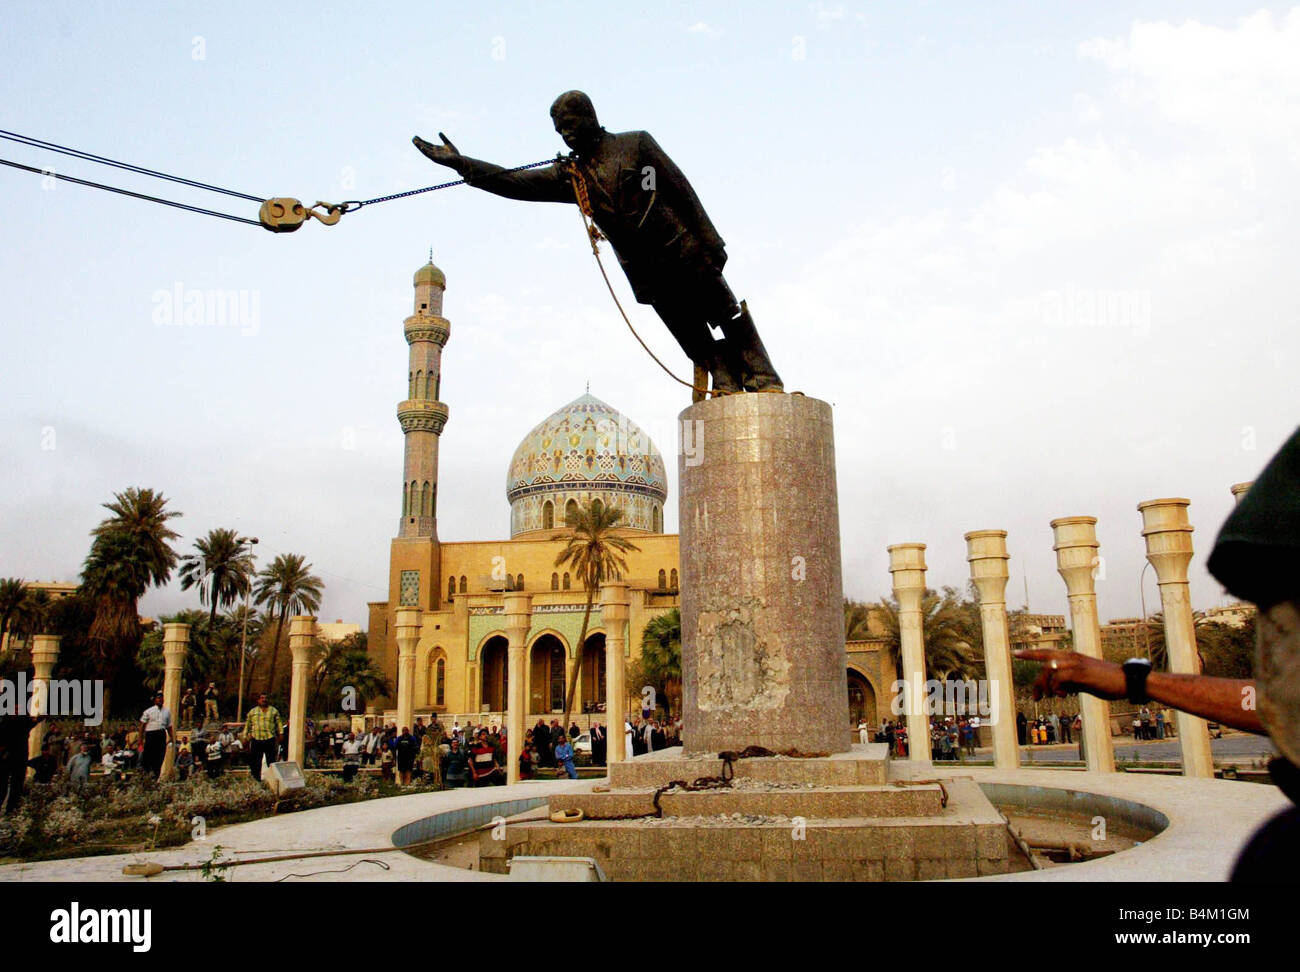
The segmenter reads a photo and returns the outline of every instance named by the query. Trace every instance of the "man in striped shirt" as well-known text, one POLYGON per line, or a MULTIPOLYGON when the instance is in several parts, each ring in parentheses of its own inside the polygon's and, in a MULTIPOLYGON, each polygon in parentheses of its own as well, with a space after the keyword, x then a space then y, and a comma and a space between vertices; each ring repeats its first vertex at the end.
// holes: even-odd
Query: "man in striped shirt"
POLYGON ((258 696, 257 705, 247 715, 246 733, 250 738, 250 772, 254 779, 260 780, 262 763, 264 757, 268 764, 275 762, 278 740, 285 725, 277 709, 269 705, 269 699, 265 693, 258 696))

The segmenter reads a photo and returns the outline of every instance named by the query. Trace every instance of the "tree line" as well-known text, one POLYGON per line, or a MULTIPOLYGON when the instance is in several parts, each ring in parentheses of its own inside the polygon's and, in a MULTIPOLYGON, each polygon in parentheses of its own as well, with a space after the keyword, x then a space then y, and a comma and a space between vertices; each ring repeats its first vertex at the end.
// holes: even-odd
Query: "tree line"
MULTIPOLYGON (((253 692, 264 692, 280 700, 286 699, 291 666, 281 664, 287 654, 286 618, 318 612, 324 586, 302 554, 281 553, 258 571, 250 549, 252 541, 230 528, 215 528, 194 541, 192 552, 181 556, 172 544, 180 537, 169 524, 181 515, 154 489, 130 487, 102 505, 110 513, 93 531, 76 592, 60 599, 17 578, 0 579, 0 634, 24 647, 0 660, 5 673, 28 667, 31 636, 50 633, 62 637, 55 677, 99 677, 105 681, 105 711, 124 713, 139 708, 163 679, 162 624, 178 622, 191 625, 189 649, 182 685, 216 684, 224 712, 233 712, 242 667, 245 705, 253 692), (190 609, 141 625, 138 602, 150 589, 168 584, 175 572, 182 590, 195 592, 203 610, 190 609)), ((352 687, 359 701, 388 694, 391 688, 370 661, 364 633, 317 646, 313 660, 311 711, 338 711, 344 688, 352 687)))

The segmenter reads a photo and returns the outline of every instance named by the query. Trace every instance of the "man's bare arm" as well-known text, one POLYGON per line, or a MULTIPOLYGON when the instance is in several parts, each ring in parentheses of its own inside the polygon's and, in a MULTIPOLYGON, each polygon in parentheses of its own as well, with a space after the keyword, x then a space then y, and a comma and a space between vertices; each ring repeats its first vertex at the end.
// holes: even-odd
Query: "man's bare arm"
MULTIPOLYGON (((1146 690, 1150 699, 1196 716, 1233 728, 1262 735, 1266 733, 1255 708, 1256 690, 1255 681, 1152 671, 1146 683, 1146 690)), ((1126 680, 1121 666, 1074 652, 1048 649, 1029 649, 1013 652, 1017 659, 1045 663, 1032 688, 1035 699, 1083 692, 1112 700, 1126 697, 1126 680)))

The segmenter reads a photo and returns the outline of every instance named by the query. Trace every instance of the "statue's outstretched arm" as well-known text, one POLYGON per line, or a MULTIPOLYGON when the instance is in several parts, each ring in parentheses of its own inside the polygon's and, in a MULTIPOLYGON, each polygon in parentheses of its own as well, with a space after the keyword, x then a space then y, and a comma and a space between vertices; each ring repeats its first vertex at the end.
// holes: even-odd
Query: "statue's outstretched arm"
POLYGON ((446 135, 440 132, 441 144, 433 143, 416 136, 411 140, 417 149, 430 160, 453 169, 471 185, 501 196, 528 201, 576 203, 570 179, 558 164, 546 168, 509 171, 498 165, 462 155, 446 135))
POLYGON ((507 172, 502 166, 461 155, 455 161, 453 166, 471 186, 508 198, 529 201, 577 203, 570 178, 557 164, 538 169, 507 172))

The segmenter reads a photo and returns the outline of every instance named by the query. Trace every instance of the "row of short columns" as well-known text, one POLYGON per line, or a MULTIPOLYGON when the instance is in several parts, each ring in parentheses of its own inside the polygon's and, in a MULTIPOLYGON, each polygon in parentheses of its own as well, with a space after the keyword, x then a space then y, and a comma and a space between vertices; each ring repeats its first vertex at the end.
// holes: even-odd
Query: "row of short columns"
MULTIPOLYGON (((304 737, 308 687, 313 649, 316 643, 316 617, 298 616, 291 619, 289 633, 292 662, 292 675, 288 724, 290 737, 288 759, 301 764, 304 752, 304 737)), ((188 624, 171 623, 163 625, 164 705, 175 716, 179 709, 183 670, 188 653, 191 628, 188 624)), ((32 711, 33 716, 43 714, 49 695, 48 687, 60 650, 60 637, 40 633, 32 638, 33 694, 38 701, 32 711)), ((29 759, 39 755, 47 732, 47 725, 43 720, 29 734, 29 759)), ((160 776, 163 780, 175 778, 176 748, 168 745, 160 776)))
MULTIPOLYGON (((992 726, 995 765, 1001 769, 1019 766, 1005 590, 1009 576, 1005 530, 980 530, 965 534, 971 577, 979 596, 986 671, 998 715, 992 726)), ((1187 498, 1165 498, 1140 503, 1147 557, 1157 573, 1171 673, 1200 674, 1186 569, 1193 555, 1187 498)), ((910 761, 926 762, 931 759, 929 721, 924 706, 925 661, 922 601, 925 589, 925 543, 904 543, 888 547, 894 595, 898 602, 901 662, 908 695, 905 701, 910 761)), ((1094 516, 1072 516, 1051 521, 1058 568, 1067 590, 1075 650, 1090 657, 1102 658, 1095 580, 1099 547, 1094 516)), ((1080 694, 1083 753, 1089 772, 1115 771, 1108 702, 1090 694, 1080 694)), ((1175 709, 1184 775, 1212 778, 1214 770, 1206 721, 1175 709)), ((1238 502, 1252 484, 1243 482, 1230 488, 1238 502)))
MULTIPOLYGON (((507 641, 507 782, 518 782, 519 763, 525 732, 525 672, 527 639, 531 624, 531 593, 509 592, 504 595, 504 625, 507 641)), ((630 601, 627 583, 621 580, 602 583, 600 590, 601 621, 605 630, 607 718, 622 722, 626 714, 624 710, 627 694, 625 680, 626 623, 630 612, 630 601)), ((417 647, 420 639, 423 616, 418 608, 399 608, 396 614, 396 637, 398 648, 397 722, 399 726, 409 726, 413 723, 417 647)), ((608 725, 607 764, 624 759, 623 726, 608 725)))

